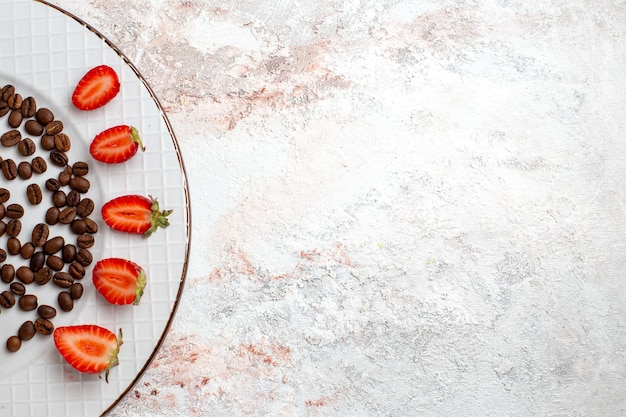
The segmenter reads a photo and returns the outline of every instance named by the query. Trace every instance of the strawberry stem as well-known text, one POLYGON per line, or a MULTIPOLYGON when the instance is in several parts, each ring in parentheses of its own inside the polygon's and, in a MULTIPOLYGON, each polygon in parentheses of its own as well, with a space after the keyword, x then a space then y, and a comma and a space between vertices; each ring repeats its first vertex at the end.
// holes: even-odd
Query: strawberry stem
POLYGON ((142 142, 138 131, 135 127, 131 127, 131 134, 133 142, 136 142, 139 146, 143 153, 146 149, 142 142))
POLYGON ((167 218, 172 212, 174 210, 162 210, 161 212, 158 202, 156 198, 149 196, 151 203, 151 214, 150 216, 151 226, 144 234, 146 237, 151 235, 153 233, 160 227, 164 228, 169 226, 169 221, 167 218))

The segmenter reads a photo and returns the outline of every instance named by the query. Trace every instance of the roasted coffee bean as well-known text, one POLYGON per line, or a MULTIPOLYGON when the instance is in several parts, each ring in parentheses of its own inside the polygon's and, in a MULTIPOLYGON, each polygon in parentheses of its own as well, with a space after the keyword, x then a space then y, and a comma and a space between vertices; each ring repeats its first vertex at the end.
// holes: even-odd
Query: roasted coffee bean
POLYGON ((35 245, 31 242, 26 242, 22 247, 20 250, 20 256, 24 259, 31 259, 35 252, 35 245))
POLYGON ((36 184, 29 184, 27 187, 27 197, 29 202, 33 205, 37 205, 41 203, 43 196, 42 191, 39 185, 35 183, 36 184))
POLYGON ((20 234, 22 227, 21 221, 17 219, 12 219, 7 222, 6 228, 6 232, 8 236, 12 237, 16 237, 20 234))
POLYGON ((96 222, 89 218, 84 218, 84 220, 87 226, 87 232, 93 234, 98 232, 98 226, 96 222))
POLYGON ((9 106, 8 105, 5 101, 1 101, 0 99, 0 117, 2 117, 6 115, 10 110, 9 106))
POLYGON ((74 281, 74 279, 69 273, 65 272, 58 272, 54 274, 53 279, 53 283, 59 287, 62 288, 70 288, 74 281))
POLYGON ((37 310, 38 315, 42 318, 47 319, 51 319, 55 317, 57 313, 55 308, 51 306, 47 305, 40 305, 37 310))
POLYGON ((81 248, 88 249, 94 246, 95 240, 94 236, 90 234, 83 234, 77 237, 77 245, 81 248))
POLYGON ((52 163, 57 166, 62 167, 66 166, 68 163, 69 159, 67 155, 63 152, 56 149, 54 149, 50 151, 50 155, 49 156, 52 163))
POLYGON ((47 135, 51 135, 53 136, 59 133, 63 130, 64 127, 62 122, 58 120, 53 120, 45 125, 45 132, 47 135))
POLYGON ((34 98, 30 96, 24 99, 23 100, 20 109, 23 117, 26 118, 30 118, 34 116, 37 110, 37 107, 36 102, 34 98))
POLYGON ((30 262, 29 265, 31 270, 36 273, 40 271, 44 266, 45 262, 45 254, 40 251, 36 251, 38 252, 34 252, 30 258, 30 262))
POLYGON ((72 190, 68 193, 67 194, 66 203, 68 206, 75 207, 77 206, 81 199, 81 195, 76 190, 72 190))
POLYGON ((52 238, 47 241, 46 242, 43 247, 43 250, 46 255, 50 255, 56 253, 62 249, 64 247, 65 243, 64 238, 61 236, 57 236, 52 238))
POLYGON ((46 211, 45 220, 48 225, 54 225, 58 223, 58 218, 60 211, 57 207, 51 207, 46 211))
POLYGON ((93 211, 95 206, 93 200, 89 198, 85 198, 80 201, 76 207, 77 213, 80 216, 84 218, 89 216, 93 211))
POLYGON ((35 320, 34 325, 36 332, 43 335, 49 335, 53 333, 54 329, 54 325, 50 320, 43 318, 40 317, 35 320))
POLYGON ((25 294, 26 292, 26 288, 23 283, 17 282, 12 282, 9 287, 11 292, 12 293, 17 296, 21 296, 25 294))
POLYGON ((36 146, 32 139, 28 138, 24 138, 17 144, 18 152, 23 156, 28 156, 33 155, 36 151, 36 146))
POLYGON ((7 241, 7 252, 11 255, 16 255, 20 253, 21 247, 21 243, 19 239, 15 237, 9 237, 7 241))
POLYGON ((67 291, 61 291, 58 295, 58 304, 61 310, 65 312, 68 312, 72 310, 74 305, 73 300, 70 293, 67 291))
POLYGON ((73 278, 77 280, 78 280, 82 279, 85 275, 85 267, 78 262, 76 261, 75 261, 70 264, 68 271, 73 278))
POLYGON ((48 283, 52 278, 54 273, 49 267, 45 266, 44 266, 36 272, 35 277, 35 282, 39 285, 44 285, 48 283))
POLYGON ((33 271, 29 268, 25 266, 21 266, 17 269, 16 274, 16 276, 19 280, 25 284, 31 284, 35 279, 35 275, 33 271))
POLYGON ((34 173, 39 174, 46 172, 47 168, 47 163, 43 157, 37 156, 31 161, 32 169, 34 173))
POLYGON ((63 247, 61 256, 63 260, 66 264, 68 264, 74 261, 76 256, 77 251, 76 246, 75 246, 71 244, 68 244, 63 247))
POLYGON ((6 100, 10 108, 15 110, 20 109, 23 101, 23 97, 18 93, 15 93, 6 100))
POLYGON ((54 116, 52 112, 47 108, 39 108, 35 114, 35 118, 40 124, 44 126, 53 121, 54 120, 54 116))
POLYGON ((0 263, 5 262, 7 258, 7 253, 4 249, 0 248, 0 263))
POLYGON ((76 255, 76 260, 80 265, 84 266, 88 266, 92 263, 93 259, 93 255, 91 253, 88 249, 79 249, 76 255))
POLYGON ((17 167, 15 163, 12 159, 7 159, 2 161, 0 165, 3 174, 7 180, 12 180, 16 178, 18 173, 17 171, 17 167))
POLYGON ((4 283, 10 283, 14 280, 15 274, 15 270, 12 264, 4 264, 0 269, 0 277, 4 283))
POLYGON ((9 98, 10 97, 15 94, 15 88, 13 85, 7 84, 0 91, 0 99, 3 101, 7 102, 9 98))
POLYGON ((76 216, 76 211, 74 207, 66 207, 59 213, 59 217, 58 219, 60 224, 69 224, 73 221, 76 216))
POLYGON ((52 196, 52 201, 54 206, 60 208, 65 206, 66 205, 67 197, 66 193, 62 190, 57 190, 59 191, 54 192, 52 196))
POLYGON ((0 294, 0 306, 4 307, 5 308, 12 308, 15 304, 15 296, 9 291, 4 290, 0 294))
POLYGON ((80 283, 77 282, 73 283, 69 290, 71 298, 74 300, 80 299, 82 297, 83 293, 83 285, 80 283))
POLYGON ((90 182, 84 177, 76 176, 78 177, 72 177, 69 184, 71 189, 75 190, 82 194, 87 193, 90 187, 90 182))
POLYGON ((87 225, 84 219, 76 219, 72 221, 70 226, 71 230, 74 234, 80 235, 86 233, 87 233, 87 225))
POLYGON ((68 152, 71 148, 71 141, 68 135, 64 133, 57 133, 54 138, 55 144, 55 148, 60 151, 64 152, 68 152))
MULTIPOLYGON (((4 204, 0 203, 0 219, 3 219, 6 215, 6 206, 5 208, 4 204)), ((0 236, 1 236, 3 232, 0 234, 0 236)))
POLYGON ((33 321, 25 321, 20 327, 18 331, 18 337, 23 341, 27 341, 31 339, 35 334, 36 332, 33 321))
POLYGON ((58 179, 61 186, 65 186, 69 184, 71 177, 71 173, 66 170, 64 170, 59 174, 58 179))
POLYGON ((56 255, 50 255, 46 260, 46 264, 48 267, 54 271, 59 271, 64 267, 64 263, 62 259, 58 256, 56 255))
POLYGON ((9 147, 16 145, 22 138, 21 132, 18 130, 9 130, 0 136, 0 143, 2 146, 9 147))
POLYGON ((29 135, 36 136, 41 136, 43 132, 43 126, 37 121, 33 119, 26 121, 26 122, 24 126, 25 130, 29 135))
POLYGON ((26 294, 19 298, 19 299, 18 303, 20 308, 24 311, 30 311, 35 310, 38 306, 38 301, 36 296, 32 294, 26 294))
POLYGON ((83 176, 87 175, 89 171, 89 167, 87 163, 85 162, 80 161, 75 163, 74 163, 72 167, 72 174, 76 176, 83 176))
POLYGON ((54 178, 49 178, 51 179, 46 180, 45 186, 48 191, 55 192, 59 190, 61 186, 61 185, 58 179, 54 178))
POLYGON ((55 149, 54 139, 54 135, 47 135, 45 134, 41 136, 40 146, 41 144, 42 149, 49 151, 55 149))
POLYGON ((19 204, 15 203, 11 204, 9 204, 6 208, 6 217, 13 218, 11 219, 16 219, 20 218, 24 215, 24 211, 23 207, 19 204))
POLYGON ((43 223, 38 223, 33 229, 31 237, 31 241, 35 246, 39 247, 43 246, 46 242, 48 238, 50 229, 47 225, 43 223))
POLYGON ((0 236, 4 235, 4 234, 6 230, 6 223, 4 221, 0 221, 0 236))
POLYGON ((32 167, 30 163, 25 161, 21 161, 23 162, 20 162, 17 168, 17 173, 20 178, 24 180, 30 179, 32 177, 33 171, 32 167))
POLYGON ((14 128, 18 128, 21 124, 23 120, 23 118, 22 113, 18 110, 12 110, 9 114, 8 123, 10 127, 14 128))
POLYGON ((14 335, 12 335, 7 339, 6 346, 8 351, 12 353, 18 351, 21 347, 22 342, 18 336, 14 335))
MULTIPOLYGON (((8 189, 4 188, 0 188, 0 203, 3 203, 9 200, 10 196, 10 192, 8 189)), ((3 215, 2 217, 4 217, 3 215)))

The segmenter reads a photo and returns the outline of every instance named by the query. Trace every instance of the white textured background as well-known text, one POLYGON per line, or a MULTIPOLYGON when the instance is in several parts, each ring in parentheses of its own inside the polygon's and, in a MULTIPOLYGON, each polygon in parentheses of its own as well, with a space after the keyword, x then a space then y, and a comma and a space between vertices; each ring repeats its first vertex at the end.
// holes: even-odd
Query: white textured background
POLYGON ((193 218, 192 250, 186 287, 173 327, 151 368, 110 416, 622 416, 626 414, 626 302, 625 252, 626 232, 626 2, 622 0, 436 0, 366 0, 110 1, 55 0, 57 4, 95 26, 134 62, 162 100, 178 138, 189 175, 193 218))

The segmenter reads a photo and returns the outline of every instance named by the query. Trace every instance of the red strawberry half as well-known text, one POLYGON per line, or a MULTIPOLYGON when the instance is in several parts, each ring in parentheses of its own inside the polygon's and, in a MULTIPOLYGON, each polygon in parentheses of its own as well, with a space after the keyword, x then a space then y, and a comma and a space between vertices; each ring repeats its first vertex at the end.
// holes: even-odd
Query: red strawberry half
POLYGON ((131 261, 119 258, 109 258, 98 261, 93 270, 92 274, 94 286, 103 297, 111 304, 124 305, 133 304, 138 305, 143 294, 146 283, 146 275, 143 269, 138 265, 131 261))
POLYGON ((134 156, 140 147, 142 151, 146 151, 143 145, 138 132, 136 128, 125 125, 118 125, 110 128, 98 134, 93 140, 90 146, 90 152, 93 158, 102 162, 111 164, 125 162, 134 156))
POLYGON ((96 325, 77 325, 71 326, 58 327, 54 332, 54 342, 57 349, 66 361, 75 369, 84 373, 97 374, 106 373, 105 379, 108 383, 108 377, 110 369, 119 364, 118 356, 120 348, 123 343, 121 328, 118 336, 107 329, 96 325))
POLYGON ((114 230, 124 232, 149 236, 160 227, 166 227, 170 224, 167 218, 173 210, 160 210, 157 200, 151 197, 149 198, 139 195, 125 195, 113 199, 104 204, 101 210, 102 217, 106 224, 114 230))
POLYGON ((72 102, 77 109, 82 110, 92 110, 105 105, 116 96, 120 89, 120 83, 116 72, 111 67, 104 65, 100 65, 88 71, 81 79, 78 83, 72 95, 72 102))

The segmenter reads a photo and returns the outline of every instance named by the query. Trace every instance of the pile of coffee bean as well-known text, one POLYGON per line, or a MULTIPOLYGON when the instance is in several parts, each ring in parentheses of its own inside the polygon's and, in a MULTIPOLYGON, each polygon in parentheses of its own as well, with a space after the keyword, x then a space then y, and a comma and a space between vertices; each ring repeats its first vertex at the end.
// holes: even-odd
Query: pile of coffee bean
POLYGON ((6 341, 6 347, 9 352, 17 352, 23 343, 33 338, 35 334, 50 335, 54 329, 53 319, 57 316, 57 309, 67 313, 74 308, 74 303, 82 297, 84 288, 80 282, 85 275, 85 270, 93 261, 91 249, 94 245, 98 226, 90 217, 94 210, 94 201, 86 196, 90 188, 88 163, 81 161, 70 163, 71 138, 64 132, 63 122, 57 119, 49 108, 38 108, 36 100, 32 97, 23 98, 12 85, 5 85, 0 91, 0 118, 7 118, 8 128, 0 137, 0 237, 6 236, 6 247, 0 247, 0 285, 6 285, 5 289, 0 289, 0 311, 16 307, 25 312, 33 312, 32 320, 25 320, 6 341), (28 205, 37 206, 45 204, 47 197, 50 205, 45 212, 45 217, 23 236, 22 221, 28 213, 28 208, 18 203, 11 202, 12 193, 23 192, 28 205), (41 304, 34 292, 28 289, 50 284, 58 289, 56 306, 41 304), (11 158, 3 159, 2 148, 13 148, 17 148, 19 162, 11 158), (64 225, 74 239, 70 241, 61 235, 54 235, 54 231, 64 225))

